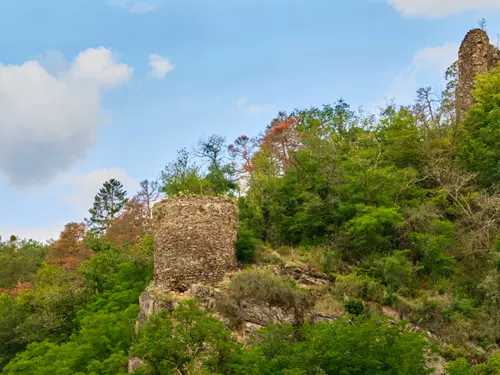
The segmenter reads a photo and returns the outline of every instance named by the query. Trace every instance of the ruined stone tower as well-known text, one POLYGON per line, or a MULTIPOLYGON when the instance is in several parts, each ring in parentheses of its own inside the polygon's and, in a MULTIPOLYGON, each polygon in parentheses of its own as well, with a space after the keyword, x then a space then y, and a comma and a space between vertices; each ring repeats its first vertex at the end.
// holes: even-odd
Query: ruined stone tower
POLYGON ((155 287, 165 290, 186 291, 192 284, 199 283, 213 284, 221 281, 226 274, 236 268, 236 261, 235 246, 237 234, 238 212, 236 204, 228 198, 201 196, 197 197, 183 197, 172 199, 168 199, 155 205, 153 212, 155 240, 155 287))
POLYGON ((485 31, 479 29, 475 29, 468 32, 461 45, 459 51, 459 75, 458 86, 456 92, 456 108, 457 118, 459 121, 463 119, 467 111, 471 108, 474 103, 473 95, 472 93, 475 87, 475 78, 477 74, 482 74, 486 73, 499 64, 500 60, 500 54, 498 49, 490 44, 489 38, 485 31))

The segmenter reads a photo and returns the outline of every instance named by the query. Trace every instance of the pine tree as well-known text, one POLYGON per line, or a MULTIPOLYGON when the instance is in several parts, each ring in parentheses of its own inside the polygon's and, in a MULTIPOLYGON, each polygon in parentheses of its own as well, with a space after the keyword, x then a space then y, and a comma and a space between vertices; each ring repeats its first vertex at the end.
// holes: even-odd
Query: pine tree
POLYGON ((127 202, 126 196, 126 192, 123 188, 123 185, 118 181, 114 179, 111 179, 103 184, 103 186, 95 197, 93 206, 90 210, 89 208, 90 218, 85 220, 88 226, 93 230, 99 233, 105 231, 122 210, 127 202))

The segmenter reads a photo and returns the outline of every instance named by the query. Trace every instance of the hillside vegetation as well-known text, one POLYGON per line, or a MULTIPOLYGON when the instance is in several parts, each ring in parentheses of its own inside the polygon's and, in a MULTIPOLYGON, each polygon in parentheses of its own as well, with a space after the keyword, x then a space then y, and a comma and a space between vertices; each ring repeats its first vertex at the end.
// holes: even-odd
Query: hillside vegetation
POLYGON ((500 375, 500 217, 500 67, 479 78, 475 95, 477 102, 461 124, 455 121, 456 64, 447 71, 447 87, 441 94, 424 87, 418 91, 415 105, 402 107, 390 103, 376 117, 353 109, 342 100, 330 105, 278 114, 258 137, 241 136, 231 144, 217 134, 201 141, 193 153, 184 149, 164 168, 158 181, 143 181, 140 191, 129 200, 119 181, 109 180, 98 193, 85 223, 68 223, 58 240, 45 244, 13 237, 0 244, 0 369, 2 374, 126 374, 129 355, 145 359, 137 374, 323 374, 417 375, 433 373, 425 364, 431 351, 447 360, 446 375, 500 375), (153 259, 151 209, 160 192, 167 197, 204 194, 233 196, 239 203, 240 221, 236 251, 243 269, 227 288, 227 299, 213 308, 230 319, 223 323, 212 310, 200 308, 195 300, 184 301, 174 310, 153 315, 135 336, 139 295, 152 279, 153 259), (233 333, 241 321, 234 306, 242 298, 297 310, 313 304, 319 309, 341 316, 333 322, 310 323, 300 320, 286 325, 273 321, 243 342, 233 333), (270 274, 268 265, 304 263, 336 280, 321 292, 321 297, 312 302, 310 292, 288 278, 270 274), (382 306, 393 309, 403 322, 392 325, 377 312, 382 306), (408 322, 433 335, 415 333, 403 327, 408 322))

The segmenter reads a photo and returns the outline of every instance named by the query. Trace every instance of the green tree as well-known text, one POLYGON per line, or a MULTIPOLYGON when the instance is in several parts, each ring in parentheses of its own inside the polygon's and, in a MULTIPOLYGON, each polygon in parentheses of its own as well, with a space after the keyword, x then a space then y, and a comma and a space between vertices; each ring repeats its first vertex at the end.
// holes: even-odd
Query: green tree
POLYGON ((240 347, 232 339, 230 333, 219 320, 211 316, 205 311, 199 308, 193 300, 183 301, 172 313, 166 310, 151 316, 141 329, 138 343, 132 346, 131 354, 144 359, 145 363, 137 373, 145 373, 157 375, 182 374, 191 374, 196 367, 209 373, 222 374, 229 373, 233 353, 240 347))
POLYGON ((418 168, 424 165, 425 157, 424 143, 418 127, 414 113, 407 107, 396 108, 395 106, 390 105, 382 111, 382 115, 379 127, 379 136, 381 141, 384 146, 382 156, 386 161, 401 168, 413 167, 418 168))
POLYGON ((20 240, 14 237, 10 240, 5 242, 0 242, 0 289, 5 288, 12 288, 19 282, 33 282, 37 271, 43 261, 45 254, 48 250, 48 246, 33 240, 20 240))
POLYGON ((0 328, 13 327, 0 332, 0 350, 7 350, 7 355, 0 351, 0 356, 10 361, 1 374, 69 374, 115 375, 127 373, 128 351, 135 337, 135 322, 139 313, 138 303, 139 295, 152 278, 152 269, 134 260, 122 252, 107 250, 88 260, 80 267, 78 279, 80 286, 75 285, 75 280, 67 278, 64 272, 52 266, 44 266, 38 276, 36 285, 40 287, 29 294, 18 296, 17 301, 0 295, 0 328), (84 299, 70 301, 74 290, 81 297, 83 292, 84 299), (14 353, 28 345, 26 350, 12 359, 14 353))
POLYGON ((358 251, 365 254, 388 249, 390 245, 397 226, 404 221, 398 207, 382 207, 364 206, 360 205, 358 208, 358 214, 353 219, 346 223, 347 234, 351 236, 354 245, 358 251))
POLYGON ((500 132, 500 66, 483 75, 479 75, 476 79, 476 88, 474 92, 474 96, 476 103, 468 113, 464 121, 463 127, 465 131, 461 137, 458 154, 460 160, 470 171, 478 173, 478 181, 484 186, 488 186, 500 182, 500 132))
POLYGON ((178 151, 176 160, 168 164, 161 173, 161 180, 163 184, 162 191, 169 197, 177 196, 181 194, 198 194, 209 193, 209 186, 201 174, 198 166, 190 160, 189 154, 185 148, 178 151))
POLYGON ((411 287, 415 278, 414 270, 415 270, 409 258, 410 251, 406 250, 401 251, 394 251, 391 255, 382 258, 376 262, 376 275, 379 276, 387 287, 389 299, 392 299, 393 292, 398 288, 407 287, 411 287))
POLYGON ((19 352, 24 349, 27 343, 19 336, 18 328, 22 323, 26 316, 25 310, 20 306, 15 297, 4 294, 0 294, 0 372, 5 365, 19 352))
POLYGON ((298 332, 290 326, 271 325, 258 332, 256 339, 257 345, 242 352, 241 362, 235 367, 237 374, 332 374, 355 375, 362 374, 379 375, 422 375, 432 373, 426 366, 425 351, 427 344, 423 336, 408 332, 401 333, 399 327, 389 327, 386 322, 373 319, 358 318, 351 321, 341 318, 332 323, 321 323, 305 326, 298 332))
POLYGON ((111 179, 106 181, 95 197, 93 205, 90 210, 89 208, 90 218, 86 220, 87 225, 95 231, 99 233, 104 231, 109 227, 111 223, 119 214, 125 206, 127 201, 126 196, 126 192, 120 182, 115 179, 111 179))
POLYGON ((432 224, 434 228, 432 233, 414 233, 410 235, 413 244, 419 253, 420 261, 423 273, 431 277, 434 282, 437 281, 438 277, 453 275, 454 271, 453 266, 456 262, 455 258, 446 254, 446 251, 456 242, 453 223, 445 221, 434 220, 432 224))
POLYGON ((226 144, 225 138, 214 134, 207 139, 203 139, 199 141, 196 153, 203 160, 209 161, 208 172, 205 177, 206 181, 210 184, 212 191, 217 195, 221 195, 229 193, 233 191, 237 188, 235 181, 235 169, 231 164, 224 162, 227 158, 226 154, 228 148, 226 144))
POLYGON ((26 317, 18 328, 18 332, 19 338, 26 342, 49 340, 58 341, 66 339, 71 333, 73 328, 77 310, 82 302, 83 297, 83 291, 75 283, 75 279, 66 272, 56 266, 49 265, 44 263, 37 273, 34 288, 26 291, 17 297, 17 301, 26 313, 26 317))

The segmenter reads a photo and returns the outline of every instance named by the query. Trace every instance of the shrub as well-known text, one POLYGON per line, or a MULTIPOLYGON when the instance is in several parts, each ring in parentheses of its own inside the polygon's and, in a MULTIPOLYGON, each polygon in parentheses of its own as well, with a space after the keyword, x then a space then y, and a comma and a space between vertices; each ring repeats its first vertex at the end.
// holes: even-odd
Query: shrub
POLYGON ((353 273, 346 276, 338 276, 335 284, 334 291, 335 295, 340 298, 348 297, 351 298, 355 298, 365 300, 371 300, 379 302, 382 302, 384 298, 384 286, 367 276, 363 276, 353 273))
POLYGON ((292 374, 296 375, 315 374, 331 374, 354 375, 364 374, 377 375, 419 375, 430 374, 426 367, 425 352, 427 345, 424 335, 407 332, 400 332, 400 327, 389 327, 385 320, 360 318, 352 319, 339 318, 332 323, 326 322, 315 324, 308 324, 297 330, 296 327, 272 325, 257 332, 256 345, 242 352, 241 363, 234 367, 236 374, 292 374))
POLYGON ((220 374, 229 372, 226 368, 232 363, 230 359, 239 346, 231 337, 230 333, 219 320, 212 316, 206 311, 201 309, 192 299, 180 303, 178 307, 172 312, 165 310, 151 316, 141 329, 139 340, 131 349, 131 354, 144 359, 142 367, 137 373, 171 374, 214 373, 220 374))
POLYGON ((297 323, 303 321, 306 310, 312 307, 313 303, 308 291, 298 287, 293 279, 288 277, 273 276, 265 271, 259 270, 252 270, 241 273, 233 278, 227 288, 219 293, 216 305, 219 312, 229 319, 231 325, 236 326, 240 325, 243 321, 243 304, 248 303, 258 305, 263 305, 269 308, 269 313, 268 320, 272 321, 271 312, 272 308, 281 308, 285 310, 293 310, 297 323))
POLYGON ((361 315, 362 314, 364 310, 364 306, 362 302, 360 300, 356 299, 346 299, 344 302, 344 306, 347 312, 352 315, 357 316, 361 315))
POLYGON ((252 232, 248 229, 240 228, 237 235, 236 251, 238 260, 244 263, 252 263, 255 259, 255 252, 256 246, 258 242, 253 236, 252 232))

